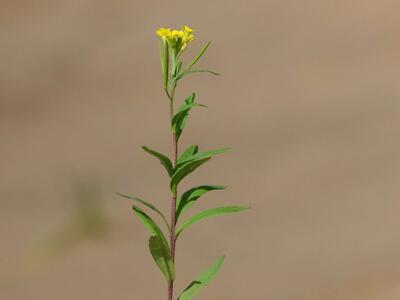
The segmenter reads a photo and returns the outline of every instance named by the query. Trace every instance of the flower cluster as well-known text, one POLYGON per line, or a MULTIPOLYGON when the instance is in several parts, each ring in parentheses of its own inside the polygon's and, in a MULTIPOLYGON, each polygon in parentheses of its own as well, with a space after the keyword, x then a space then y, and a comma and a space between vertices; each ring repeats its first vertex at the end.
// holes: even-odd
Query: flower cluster
POLYGON ((193 29, 192 29, 187 26, 182 26, 181 30, 172 29, 168 28, 159 28, 156 32, 157 35, 161 37, 163 41, 168 43, 170 47, 178 51, 184 50, 188 44, 190 42, 194 40, 193 29))

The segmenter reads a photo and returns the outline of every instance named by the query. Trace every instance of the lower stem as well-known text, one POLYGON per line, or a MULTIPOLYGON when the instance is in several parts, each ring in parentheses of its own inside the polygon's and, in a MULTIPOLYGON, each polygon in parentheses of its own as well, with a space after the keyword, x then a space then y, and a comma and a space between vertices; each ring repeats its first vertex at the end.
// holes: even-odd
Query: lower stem
POLYGON ((168 289, 168 300, 173 300, 173 289, 174 285, 172 281, 170 284, 169 282, 168 289))
MULTIPOLYGON (((176 201, 176 196, 172 196, 171 207, 171 225, 170 244, 170 256, 173 262, 175 262, 175 247, 176 243, 175 232, 175 221, 176 201)), ((174 279, 169 283, 168 288, 168 300, 173 300, 174 283, 174 279)))
POLYGON ((171 207, 171 225, 170 244, 170 255, 173 262, 175 262, 175 252, 176 238, 175 234, 176 212, 176 198, 177 200, 176 194, 172 196, 171 207))

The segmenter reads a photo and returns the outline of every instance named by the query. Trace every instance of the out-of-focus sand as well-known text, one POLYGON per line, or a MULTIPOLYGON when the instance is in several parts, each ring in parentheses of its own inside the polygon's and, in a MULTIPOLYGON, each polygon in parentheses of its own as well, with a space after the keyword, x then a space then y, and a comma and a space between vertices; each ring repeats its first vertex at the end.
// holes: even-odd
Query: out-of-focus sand
POLYGON ((147 252, 147 234, 130 209, 130 203, 115 196, 116 191, 134 194, 157 202, 164 209, 169 208, 168 183, 157 162, 142 152, 139 146, 146 145, 170 153, 167 102, 162 92, 155 29, 159 26, 191 25, 198 31, 197 40, 185 55, 193 56, 208 39, 214 41, 201 65, 222 72, 223 76, 196 75, 187 80, 177 93, 179 100, 195 89, 199 101, 209 106, 208 111, 198 110, 193 113, 182 139, 183 144, 199 143, 203 149, 230 146, 235 150, 216 159, 185 181, 184 186, 205 183, 229 185, 229 190, 208 194, 195 209, 224 204, 249 203, 253 209, 248 213, 211 220, 192 227, 191 234, 184 234, 178 248, 178 290, 222 253, 227 254, 226 264, 217 278, 198 298, 202 299, 345 300, 400 300, 400 81, 400 26, 398 1, 347 0, 325 1, 165 1, 19 1, 3 0, 0 12, 0 232, 0 300, 79 299, 116 300, 165 298, 165 284, 147 252), (90 233, 70 238, 65 232, 76 220, 77 189, 93 181, 105 205, 105 213, 110 227, 102 239, 93 239, 90 233))

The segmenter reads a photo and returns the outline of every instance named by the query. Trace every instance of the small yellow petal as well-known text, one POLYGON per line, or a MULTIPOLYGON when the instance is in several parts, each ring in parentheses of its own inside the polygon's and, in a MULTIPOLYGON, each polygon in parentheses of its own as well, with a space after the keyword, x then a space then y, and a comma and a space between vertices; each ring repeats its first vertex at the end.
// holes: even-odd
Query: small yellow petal
POLYGON ((180 34, 178 30, 172 30, 172 35, 171 33, 172 37, 175 37, 173 38, 178 37, 179 37, 179 33, 180 34))
POLYGON ((189 27, 185 25, 183 27, 182 25, 182 30, 186 33, 192 33, 193 31, 194 30, 189 27))
POLYGON ((156 34, 165 39, 166 39, 171 37, 171 29, 167 28, 159 28, 156 32, 156 34))

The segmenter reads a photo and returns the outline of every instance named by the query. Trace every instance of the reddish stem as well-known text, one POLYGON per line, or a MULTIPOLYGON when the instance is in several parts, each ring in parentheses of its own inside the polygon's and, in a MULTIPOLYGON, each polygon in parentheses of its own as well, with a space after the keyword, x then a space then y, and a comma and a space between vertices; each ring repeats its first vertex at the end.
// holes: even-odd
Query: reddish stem
MULTIPOLYGON (((175 233, 176 227, 176 209, 177 191, 175 190, 172 194, 171 206, 170 217, 171 230, 170 235, 170 256, 173 262, 175 262, 175 255, 176 237, 175 233)), ((173 148, 174 168, 177 164, 178 150, 178 140, 176 134, 173 134, 173 148)), ((174 280, 172 280, 168 286, 168 300, 173 300, 174 280)), ((172 97, 170 103, 170 115, 172 120, 174 113, 173 100, 174 92, 174 88, 172 92, 172 97)))

